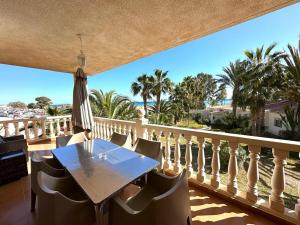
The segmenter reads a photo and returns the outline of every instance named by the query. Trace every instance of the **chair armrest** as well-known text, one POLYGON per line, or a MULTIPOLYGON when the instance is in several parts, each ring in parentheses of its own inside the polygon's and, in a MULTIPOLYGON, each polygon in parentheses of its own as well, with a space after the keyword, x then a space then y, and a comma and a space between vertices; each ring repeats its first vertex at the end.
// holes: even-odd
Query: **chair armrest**
POLYGON ((162 193, 167 191, 173 187, 176 183, 179 177, 179 175, 175 176, 168 176, 162 173, 161 173, 153 171, 148 174, 147 185, 153 186, 154 188, 158 190, 162 193))
POLYGON ((127 225, 140 224, 144 224, 148 225, 153 224, 151 218, 149 220, 149 208, 147 207, 142 211, 136 211, 131 208, 123 201, 122 201, 120 197, 116 197, 111 200, 110 205, 109 222, 110 220, 111 225, 127 225))

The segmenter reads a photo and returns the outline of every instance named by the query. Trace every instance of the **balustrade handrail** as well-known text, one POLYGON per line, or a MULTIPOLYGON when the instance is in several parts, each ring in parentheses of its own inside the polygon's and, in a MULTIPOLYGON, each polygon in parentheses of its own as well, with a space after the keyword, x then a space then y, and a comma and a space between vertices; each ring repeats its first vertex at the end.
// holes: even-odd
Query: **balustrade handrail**
POLYGON ((171 126, 167 126, 154 124, 144 124, 143 127, 149 129, 155 130, 166 131, 173 133, 177 133, 186 134, 193 136, 214 139, 222 140, 237 143, 241 143, 250 145, 255 146, 269 147, 271 148, 275 147, 278 149, 286 151, 291 151, 300 152, 300 142, 294 141, 277 139, 246 135, 236 134, 221 132, 212 131, 197 129, 184 128, 171 126))
POLYGON ((94 120, 97 121, 108 121, 112 122, 126 124, 124 123, 134 125, 137 123, 134 121, 123 120, 115 119, 100 117, 94 117, 94 120))

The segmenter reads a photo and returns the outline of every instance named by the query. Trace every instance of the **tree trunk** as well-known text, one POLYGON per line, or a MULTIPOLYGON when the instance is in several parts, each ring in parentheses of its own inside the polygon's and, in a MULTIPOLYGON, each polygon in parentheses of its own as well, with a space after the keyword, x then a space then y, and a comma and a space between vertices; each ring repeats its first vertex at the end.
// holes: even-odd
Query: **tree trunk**
POLYGON ((263 125, 264 121, 264 107, 260 107, 257 111, 256 124, 256 134, 257 136, 261 136, 262 134, 262 128, 264 124, 263 125))
POLYGON ((232 101, 233 114, 235 118, 236 116, 237 111, 237 107, 236 103, 233 103, 232 101))
POLYGON ((298 127, 297 131, 296 140, 300 140, 300 102, 298 103, 297 114, 298 119, 297 124, 297 129, 298 127))
POLYGON ((262 135, 264 131, 265 125, 265 107, 264 105, 261 109, 260 125, 260 132, 261 134, 259 135, 262 135))
POLYGON ((256 134, 256 120, 257 122, 256 118, 257 117, 256 115, 256 111, 252 110, 251 111, 251 133, 254 137, 256 134))
POLYGON ((149 117, 148 116, 147 107, 147 99, 144 95, 143 98, 144 108, 145 114, 145 118, 149 117))
POLYGON ((160 106, 161 98, 161 94, 159 93, 157 93, 157 97, 156 106, 157 106, 156 111, 158 114, 160 111, 160 106))

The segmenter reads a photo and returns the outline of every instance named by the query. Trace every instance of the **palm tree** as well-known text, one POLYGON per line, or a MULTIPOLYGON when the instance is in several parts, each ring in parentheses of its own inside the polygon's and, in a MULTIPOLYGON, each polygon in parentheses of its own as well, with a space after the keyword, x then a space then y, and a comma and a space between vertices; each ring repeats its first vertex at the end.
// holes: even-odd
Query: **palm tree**
POLYGON ((290 100, 291 101, 298 104, 297 111, 298 130, 297 133, 300 138, 300 38, 298 44, 298 49, 289 45, 288 46, 289 55, 285 55, 284 57, 285 65, 283 66, 285 71, 285 76, 286 76, 284 80, 283 96, 290 100))
POLYGON ((224 85, 231 87, 233 89, 232 96, 232 102, 233 114, 236 118, 236 113, 238 104, 240 97, 240 90, 242 83, 242 77, 245 73, 245 62, 238 60, 234 61, 236 62, 230 62, 229 66, 223 67, 223 71, 225 74, 219 75, 217 76, 221 78, 218 81, 224 85))
POLYGON ((134 96, 140 94, 141 98, 142 97, 144 105, 145 116, 146 118, 148 114, 147 105, 147 100, 150 99, 151 99, 151 91, 153 86, 153 82, 152 82, 150 77, 145 74, 143 74, 137 78, 137 81, 132 83, 131 88, 131 90, 134 95, 134 96))
POLYGON ((72 113, 72 109, 70 108, 65 109, 61 109, 57 107, 50 107, 50 105, 47 109, 47 111, 48 115, 53 116, 67 115, 72 113))
POLYGON ((90 96, 91 107, 94 115, 96 116, 105 117, 113 119, 115 119, 132 120, 138 117, 138 111, 136 107, 132 101, 127 97, 119 95, 114 91, 110 91, 105 93, 101 90, 98 90, 92 89, 89 98, 90 96))
POLYGON ((262 128, 264 124, 265 108, 266 102, 270 100, 276 89, 276 85, 277 79, 274 79, 278 73, 278 69, 280 64, 280 60, 282 57, 282 52, 272 52, 276 45, 277 44, 271 44, 265 51, 264 46, 258 48, 254 51, 246 51, 244 52, 247 58, 247 70, 244 77, 243 92, 243 99, 250 108, 251 113, 251 117, 252 135, 261 135, 262 128))
POLYGON ((159 108, 159 113, 157 113, 158 106, 156 101, 156 105, 152 106, 149 107, 149 113, 151 122, 157 124, 171 124, 173 119, 172 105, 170 101, 165 100, 161 100, 159 108))
POLYGON ((280 114, 280 116, 282 120, 283 124, 285 127, 287 131, 288 136, 290 136, 292 140, 293 139, 294 139, 297 127, 299 122, 298 123, 297 112, 294 108, 288 107, 287 106, 284 110, 284 115, 280 114))
POLYGON ((150 79, 152 83, 152 87, 151 94, 154 96, 156 96, 156 112, 159 113, 160 109, 161 99, 161 95, 167 93, 171 91, 173 85, 171 81, 167 76, 168 75, 168 71, 163 72, 162 70, 158 69, 157 68, 154 72, 154 75, 150 77, 150 79))

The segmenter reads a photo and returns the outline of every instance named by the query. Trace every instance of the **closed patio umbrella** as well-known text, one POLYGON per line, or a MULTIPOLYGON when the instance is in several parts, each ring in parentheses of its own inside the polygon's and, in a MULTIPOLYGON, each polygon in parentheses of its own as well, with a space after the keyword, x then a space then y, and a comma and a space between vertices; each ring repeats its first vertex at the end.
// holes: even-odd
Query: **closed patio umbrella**
POLYGON ((87 78, 82 68, 78 68, 75 74, 74 73, 75 79, 73 94, 73 101, 72 120, 74 131, 74 133, 83 132, 81 131, 86 131, 88 132, 92 130, 94 123, 91 109, 89 99, 87 84, 87 78))

